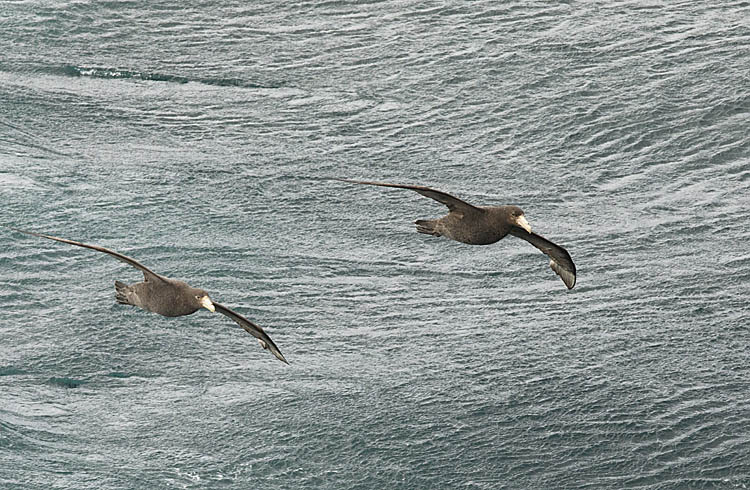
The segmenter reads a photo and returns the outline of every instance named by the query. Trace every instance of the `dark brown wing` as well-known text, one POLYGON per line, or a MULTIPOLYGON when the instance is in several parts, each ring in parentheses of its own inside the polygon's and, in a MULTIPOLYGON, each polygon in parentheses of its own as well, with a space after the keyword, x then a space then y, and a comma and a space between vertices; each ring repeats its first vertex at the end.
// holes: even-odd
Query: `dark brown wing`
POLYGON ((554 272, 558 275, 570 290, 574 287, 576 280, 576 268, 569 253, 563 248, 548 240, 540 235, 534 233, 530 233, 519 227, 513 226, 509 233, 514 236, 524 239, 550 257, 550 266, 554 272))
POLYGON ((259 340, 264 349, 269 349, 278 359, 287 364, 289 364, 273 341, 271 339, 260 326, 253 323, 241 315, 222 305, 215 302, 212 302, 217 312, 219 312, 233 320, 249 333, 259 340))
POLYGON ((394 184, 380 182, 362 181, 336 178, 337 181, 367 185, 407 189, 415 191, 422 195, 435 200, 447 206, 450 211, 463 210, 469 209, 473 211, 480 211, 480 209, 464 201, 444 192, 423 186, 394 184))
POLYGON ((108 254, 123 262, 128 264, 140 270, 144 273, 144 277, 147 281, 151 277, 162 280, 166 280, 167 279, 157 274, 134 259, 109 249, 95 245, 85 244, 80 242, 52 236, 34 232, 26 231, 14 228, 9 228, 15 231, 60 242, 77 246, 87 248, 108 254))

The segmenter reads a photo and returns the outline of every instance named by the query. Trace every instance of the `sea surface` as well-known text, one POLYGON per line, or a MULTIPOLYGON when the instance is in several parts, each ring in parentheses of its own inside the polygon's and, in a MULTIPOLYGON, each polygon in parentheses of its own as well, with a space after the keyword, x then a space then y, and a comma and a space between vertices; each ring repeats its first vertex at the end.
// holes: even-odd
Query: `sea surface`
POLYGON ((476 1, 72 1, 0 1, 0 225, 0 300, 0 489, 393 489, 661 489, 750 488, 750 4, 746 1, 476 1), (512 236, 490 246, 472 246, 416 233, 413 220, 445 215, 446 207, 411 191, 347 184, 331 177, 429 185, 476 204, 521 205, 534 231, 567 248, 578 267, 578 284, 569 292, 536 248, 512 236), (113 283, 142 281, 141 273, 105 254, 18 233, 11 226, 113 248, 170 277, 186 280, 263 327, 291 363, 283 365, 229 318, 205 311, 171 319, 115 303, 113 283))

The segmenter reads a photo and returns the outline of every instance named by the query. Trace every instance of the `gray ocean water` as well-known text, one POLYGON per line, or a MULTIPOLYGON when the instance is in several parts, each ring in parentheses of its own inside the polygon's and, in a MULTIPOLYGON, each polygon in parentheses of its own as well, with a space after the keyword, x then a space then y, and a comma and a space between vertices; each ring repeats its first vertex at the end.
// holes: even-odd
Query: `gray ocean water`
POLYGON ((114 303, 114 280, 138 282, 141 273, 103 254, 0 229, 0 489, 298 488, 553 488, 747 488, 750 484, 750 32, 749 2, 500 2, 378 1, 264 2, 0 1, 0 218, 4 224, 105 246, 134 257, 157 272, 195 284, 265 328, 292 365, 281 364, 229 319, 207 312, 171 319, 114 303), (344 184, 326 176, 429 185, 477 204, 518 204, 536 232, 566 247, 578 266, 578 284, 569 292, 537 250, 513 236, 482 248, 415 233, 413 220, 444 215, 445 207, 410 191, 344 184))

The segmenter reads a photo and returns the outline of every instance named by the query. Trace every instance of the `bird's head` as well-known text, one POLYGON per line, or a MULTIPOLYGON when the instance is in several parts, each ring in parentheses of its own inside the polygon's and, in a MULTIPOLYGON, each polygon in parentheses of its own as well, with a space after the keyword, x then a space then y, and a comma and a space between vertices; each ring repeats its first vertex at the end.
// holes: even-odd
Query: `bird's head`
POLYGON ((531 227, 525 217, 524 213, 522 209, 516 206, 509 206, 509 216, 511 223, 525 230, 529 233, 531 233, 531 227))
POLYGON ((205 308, 211 312, 215 312, 215 308, 207 292, 199 289, 194 289, 194 295, 195 299, 200 306, 200 307, 205 308))

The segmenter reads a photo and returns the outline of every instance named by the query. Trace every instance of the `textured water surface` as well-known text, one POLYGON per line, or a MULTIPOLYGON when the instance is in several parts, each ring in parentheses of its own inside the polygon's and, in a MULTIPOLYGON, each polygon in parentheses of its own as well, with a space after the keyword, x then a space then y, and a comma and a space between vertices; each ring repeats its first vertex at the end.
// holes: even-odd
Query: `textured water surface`
POLYGON ((113 281, 140 281, 140 273, 106 255, 0 229, 0 488, 745 488, 750 485, 750 361, 747 293, 750 280, 750 5, 746 2, 476 2, 466 5, 437 2, 40 2, 0 2, 0 195, 2 224, 102 245, 133 256, 155 271, 207 289, 214 298, 265 327, 292 365, 285 367, 228 319, 205 311, 173 320, 114 303, 113 281), (415 233, 413 220, 443 215, 445 207, 410 191, 350 185, 326 177, 357 178, 434 186, 476 204, 518 204, 535 231, 568 248, 579 270, 577 287, 568 292, 537 250, 512 236, 492 246, 474 247, 415 233))

